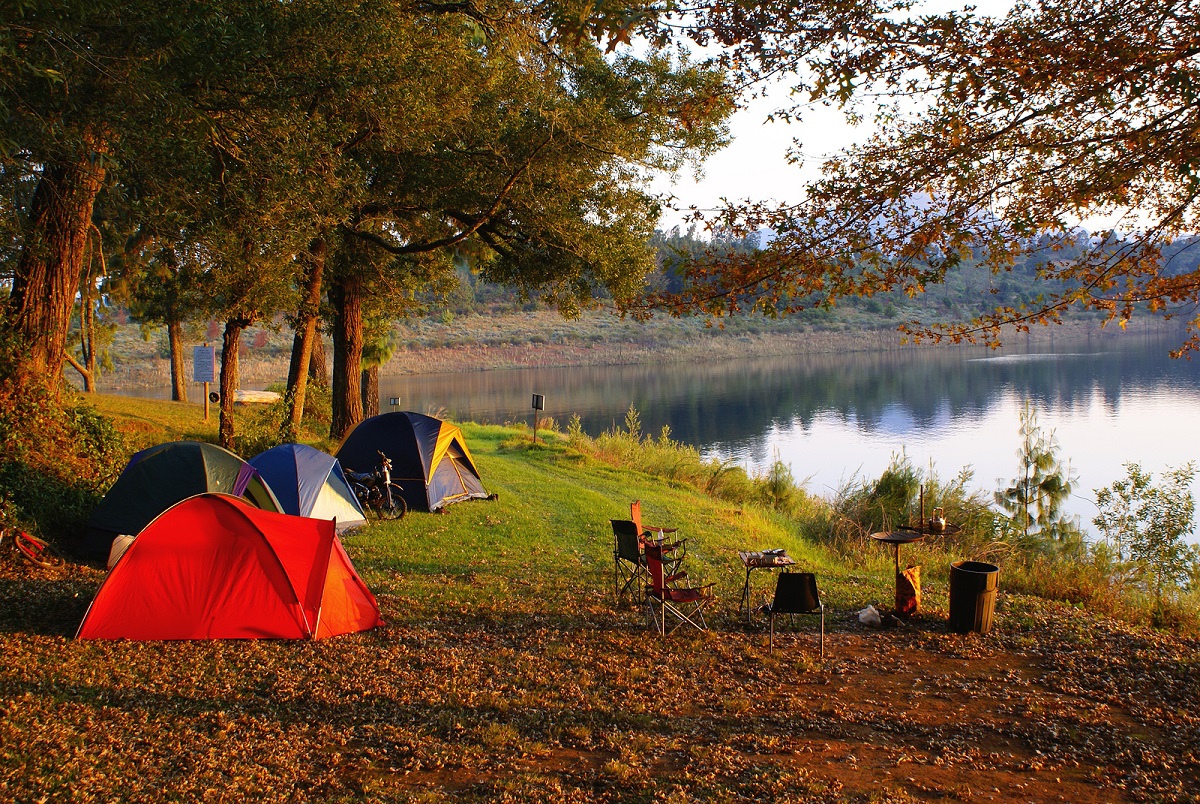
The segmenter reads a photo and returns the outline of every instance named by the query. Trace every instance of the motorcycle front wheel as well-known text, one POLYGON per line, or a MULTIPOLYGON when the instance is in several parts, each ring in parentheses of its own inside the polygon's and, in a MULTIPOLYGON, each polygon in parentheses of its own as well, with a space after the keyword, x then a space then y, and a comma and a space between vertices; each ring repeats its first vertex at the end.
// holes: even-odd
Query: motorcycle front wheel
POLYGON ((372 510, 380 520, 395 520, 402 519, 407 512, 407 506, 403 497, 401 488, 393 483, 387 486, 393 503, 389 506, 385 495, 381 493, 372 499, 372 510))

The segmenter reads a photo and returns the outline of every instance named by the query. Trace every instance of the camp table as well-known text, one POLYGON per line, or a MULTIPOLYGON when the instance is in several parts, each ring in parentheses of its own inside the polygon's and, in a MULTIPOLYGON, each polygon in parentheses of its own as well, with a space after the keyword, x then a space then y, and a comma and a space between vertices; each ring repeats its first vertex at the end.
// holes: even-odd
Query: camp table
POLYGON ((742 592, 739 610, 745 608, 748 622, 750 622, 752 610, 750 605, 751 591, 751 572, 755 569, 776 569, 794 566, 797 562, 787 554, 782 548, 762 551, 739 551, 738 555, 746 570, 745 581, 742 592))
POLYGON ((900 545, 924 541, 925 533, 921 530, 914 528, 902 528, 898 530, 872 533, 871 538, 883 543, 892 545, 895 549, 895 564, 897 609, 899 606, 899 583, 901 572, 899 559, 900 545))

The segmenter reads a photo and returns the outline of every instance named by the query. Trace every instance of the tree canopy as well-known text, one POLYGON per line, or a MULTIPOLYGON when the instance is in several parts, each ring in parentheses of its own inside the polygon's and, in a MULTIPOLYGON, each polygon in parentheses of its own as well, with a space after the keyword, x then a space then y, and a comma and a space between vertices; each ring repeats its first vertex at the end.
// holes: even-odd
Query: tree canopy
POLYGON ((731 260, 713 256, 692 262, 684 291, 650 297, 650 307, 724 314, 752 308, 779 315, 844 297, 897 289, 916 294, 967 260, 980 259, 1000 274, 1033 255, 1049 290, 1038 304, 998 307, 972 321, 939 326, 913 321, 908 327, 916 336, 992 339, 1002 323, 1056 322, 1070 306, 1097 309, 1122 322, 1140 308, 1188 317, 1193 334, 1200 329, 1193 307, 1200 298, 1200 273, 1163 258, 1162 250, 1200 223, 1198 116, 1200 21, 1192 4, 1181 0, 1045 0, 1039 4, 1020 0, 1004 16, 990 17, 972 9, 925 15, 904 5, 771 2, 705 5, 689 30, 694 38, 728 46, 720 59, 750 81, 786 75, 794 86, 795 103, 779 111, 781 118, 801 120, 807 103, 836 103, 863 119, 873 119, 877 134, 831 158, 801 201, 789 204, 734 202, 708 221, 715 229, 742 234, 766 227, 777 235, 762 253, 731 260), (1081 253, 1067 257, 1058 246, 1076 244, 1080 222, 1104 220, 1081 253))
POLYGON ((402 261, 418 283, 464 259, 489 278, 543 294, 568 313, 602 289, 628 310, 722 315, 752 308, 775 316, 890 290, 918 294, 969 260, 1002 274, 1032 264, 1044 296, 950 324, 909 322, 915 337, 994 338, 1001 324, 1056 320, 1071 306, 1101 310, 1121 322, 1140 309, 1179 316, 1200 300, 1200 272, 1178 241, 1197 227, 1200 147, 1195 144, 1200 22, 1181 0, 1021 0, 1001 17, 965 9, 927 14, 904 0, 676 4, 651 0, 500 0, 462 5, 395 0, 185 3, 21 0, 0 16, 0 160, 6 189, 3 252, 11 287, 3 318, 33 374, 57 375, 94 206, 102 191, 118 195, 148 235, 214 245, 286 285, 301 282, 293 257, 336 231, 402 261), (657 205, 642 183, 650 171, 675 169, 718 148, 735 98, 779 78, 793 83, 795 102, 778 116, 800 120, 808 103, 836 104, 878 126, 875 137, 834 157, 796 203, 735 202, 707 221, 723 240, 641 294, 657 205), (766 227, 774 236, 760 251, 726 246, 766 227), (715 56, 695 64, 675 48, 688 39, 715 56), (1114 222, 1085 238, 1076 226, 1100 214, 1114 222))
MULTIPOLYGON (((100 193, 113 193, 138 223, 137 242, 202 257, 203 271, 256 276, 237 304, 222 306, 237 318, 274 316, 288 294, 255 292, 301 282, 294 257, 325 237, 339 245, 351 238, 393 260, 411 289, 454 269, 452 257, 467 258, 492 278, 545 294, 568 313, 599 290, 630 297, 653 260, 647 244, 657 209, 643 185, 648 173, 701 157, 720 144, 733 99, 721 71, 657 49, 641 55, 604 53, 594 40, 546 23, 537 4, 508 0, 461 5, 385 0, 177 4, 29 2, 6 8, 0 27, 0 105, 6 121, 0 151, 6 187, 5 252, 15 256, 4 267, 12 282, 4 317, 28 376, 55 383, 88 228, 100 193)), ((204 298, 214 304, 239 283, 219 278, 204 298)))

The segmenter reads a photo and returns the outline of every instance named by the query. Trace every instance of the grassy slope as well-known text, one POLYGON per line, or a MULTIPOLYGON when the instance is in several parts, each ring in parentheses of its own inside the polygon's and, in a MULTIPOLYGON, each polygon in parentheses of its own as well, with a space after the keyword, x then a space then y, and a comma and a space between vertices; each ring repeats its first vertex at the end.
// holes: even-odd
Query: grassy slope
MULTIPOLYGON (((612 535, 609 519, 629 517, 629 502, 641 498, 646 522, 680 527, 689 542, 691 576, 716 584, 720 610, 736 606, 745 577, 736 551, 783 546, 801 565, 819 572, 830 604, 840 608, 887 602, 891 592, 886 551, 881 548, 862 556, 865 565, 847 566, 835 554, 806 540, 793 526, 762 510, 737 508, 686 487, 643 474, 612 467, 569 448, 551 434, 534 446, 527 432, 466 422, 463 429, 488 491, 499 493, 499 502, 453 506, 442 516, 412 515, 396 525, 378 525, 347 539, 347 546, 369 584, 383 592, 414 596, 437 605, 468 606, 472 597, 504 598, 515 610, 530 611, 544 606, 545 595, 582 593, 589 606, 611 607, 612 535)), ((95 407, 115 421, 136 450, 166 440, 216 438, 216 412, 204 424, 199 406, 98 394, 95 407)), ((755 587, 761 594, 770 581, 766 571, 754 574, 755 587)), ((945 595, 933 593, 928 607, 945 606, 945 595)), ((907 548, 906 556, 919 562, 919 548, 907 548)), ((332 451, 336 446, 321 440, 314 445, 332 451)))
POLYGON ((608 520, 628 518, 629 502, 641 498, 648 522, 679 525, 688 538, 692 576, 715 583, 722 601, 736 600, 742 579, 735 550, 783 545, 810 566, 818 553, 776 522, 752 511, 741 514, 690 489, 671 487, 647 476, 613 469, 561 446, 532 446, 525 437, 503 428, 466 425, 465 432, 488 489, 500 493, 499 501, 453 507, 444 517, 409 517, 394 536, 381 534, 362 543, 368 563, 401 578, 411 587, 414 573, 420 595, 439 604, 466 605, 472 596, 505 597, 519 610, 532 612, 543 607, 547 595, 573 597, 572 609, 582 604, 595 609, 611 608, 612 532, 608 520), (440 582, 447 567, 458 567, 472 576, 469 592, 440 582), (419 545, 432 546, 427 553, 419 545))
POLYGON ((210 406, 208 421, 204 420, 202 403, 174 403, 108 394, 95 394, 87 398, 100 413, 114 420, 118 428, 125 436, 131 447, 136 450, 158 443, 175 440, 200 440, 215 441, 217 436, 218 412, 214 406, 210 406))

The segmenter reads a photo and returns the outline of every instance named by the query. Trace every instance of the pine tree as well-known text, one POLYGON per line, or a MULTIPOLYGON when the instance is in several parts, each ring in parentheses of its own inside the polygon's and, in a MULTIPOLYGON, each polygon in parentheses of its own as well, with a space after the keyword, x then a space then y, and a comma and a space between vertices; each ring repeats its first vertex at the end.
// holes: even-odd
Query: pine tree
POLYGON ((995 493, 995 501, 1007 517, 1023 548, 1056 553, 1074 552, 1082 547, 1082 533, 1077 522, 1064 516, 1062 510, 1073 489, 1075 479, 1071 473, 1069 464, 1059 461, 1059 445, 1053 431, 1046 432, 1039 426, 1034 405, 1027 400, 1022 411, 1020 429, 1021 445, 1017 452, 1019 463, 1017 475, 1008 486, 995 493))

